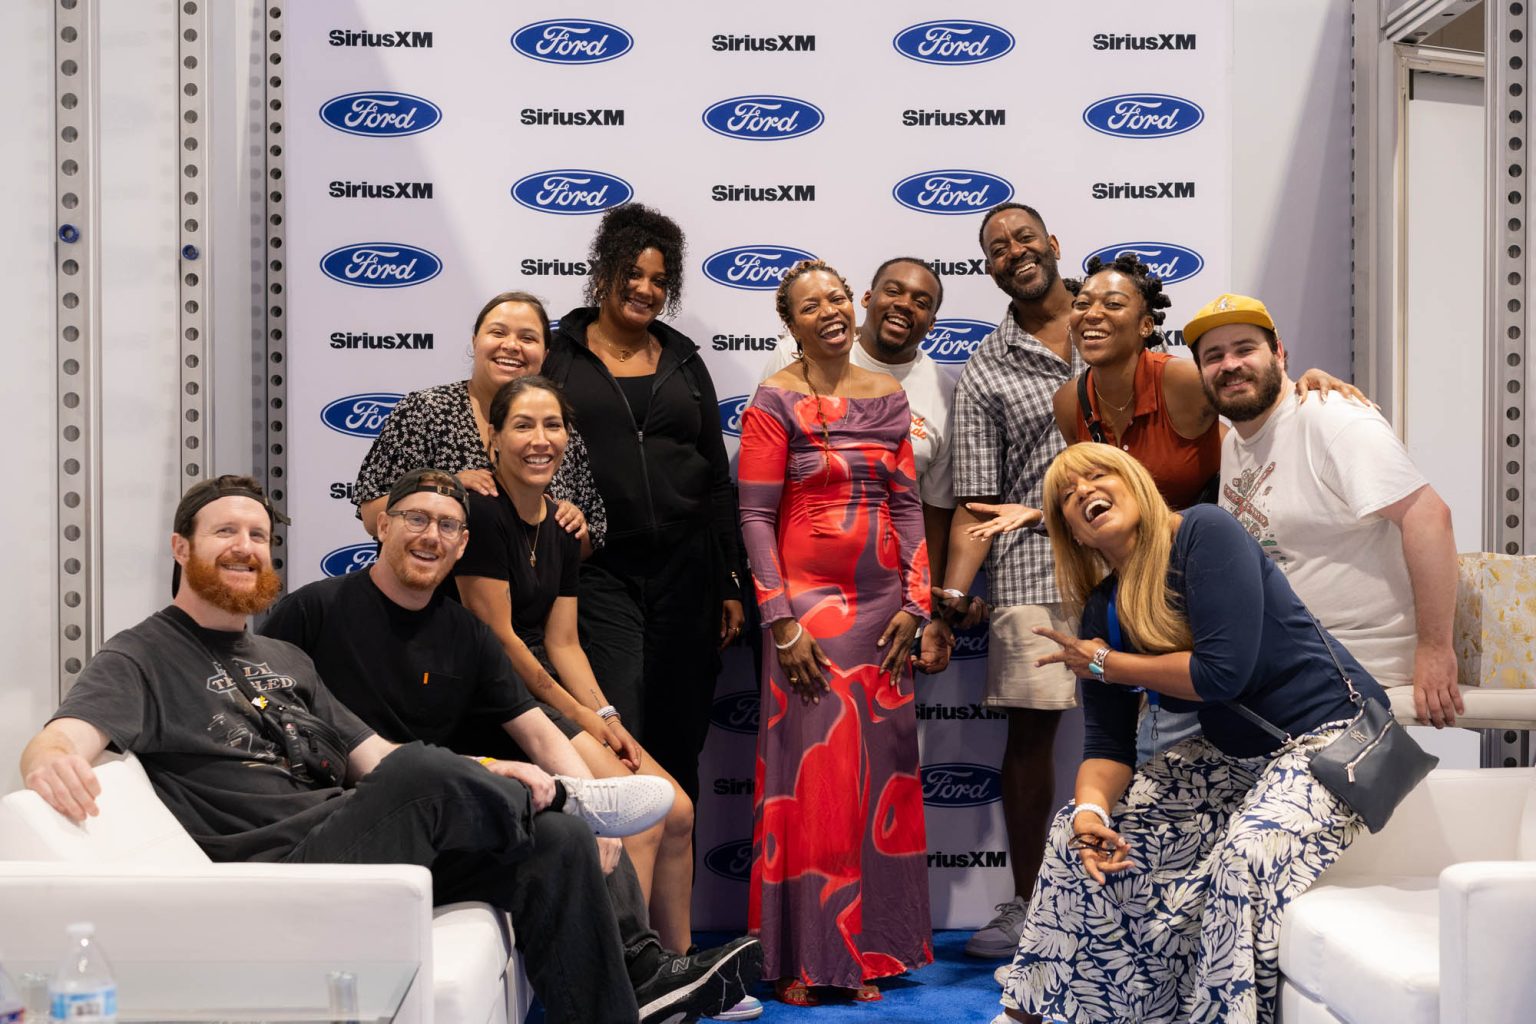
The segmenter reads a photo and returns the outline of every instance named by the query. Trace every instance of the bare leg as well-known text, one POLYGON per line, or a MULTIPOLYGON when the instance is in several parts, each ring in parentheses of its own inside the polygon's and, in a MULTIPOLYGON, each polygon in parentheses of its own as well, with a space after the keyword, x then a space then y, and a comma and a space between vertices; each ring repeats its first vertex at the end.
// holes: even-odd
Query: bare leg
POLYGON ((1027 902, 1031 896, 1044 854, 1048 828, 1054 808, 1054 740, 1061 715, 1061 711, 1011 708, 1008 712, 1008 734, 1001 767, 1002 801, 1016 894, 1027 902))

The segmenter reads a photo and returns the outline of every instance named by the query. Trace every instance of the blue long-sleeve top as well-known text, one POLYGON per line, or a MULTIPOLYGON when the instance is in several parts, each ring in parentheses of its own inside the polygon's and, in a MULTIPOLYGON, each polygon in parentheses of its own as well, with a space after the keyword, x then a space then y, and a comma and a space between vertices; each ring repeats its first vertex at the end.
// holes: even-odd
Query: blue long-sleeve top
MULTIPOLYGON (((1280 742, 1219 702, 1240 702, 1294 737, 1331 721, 1352 719, 1358 712, 1308 610, 1280 571, 1232 515, 1212 504, 1186 509, 1172 545, 1167 580, 1188 620, 1193 637, 1189 674, 1202 703, 1159 695, 1160 705, 1170 711, 1198 711, 1204 734, 1221 751, 1236 758, 1271 754, 1280 742)), ((1134 766, 1139 692, 1123 685, 1087 680, 1083 687, 1085 715, 1084 758, 1107 758, 1134 766)), ((1085 603, 1079 633, 1082 638, 1108 638, 1108 602, 1116 581, 1113 574, 1097 586, 1085 603)), ((1337 640, 1328 636, 1332 650, 1362 696, 1387 703, 1381 687, 1337 640)), ((1132 654, 1136 652, 1122 630, 1122 646, 1132 654)))

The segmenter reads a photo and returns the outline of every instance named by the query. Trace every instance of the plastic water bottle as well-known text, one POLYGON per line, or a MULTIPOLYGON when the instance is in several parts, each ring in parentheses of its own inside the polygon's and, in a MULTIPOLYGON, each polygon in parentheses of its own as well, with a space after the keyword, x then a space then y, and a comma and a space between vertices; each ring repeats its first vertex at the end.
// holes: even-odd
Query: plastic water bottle
POLYGON ((109 964, 94 937, 94 924, 76 923, 68 926, 69 948, 49 985, 50 1017, 55 1024, 115 1024, 117 1013, 117 989, 109 964))
POLYGON ((0 964, 0 1024, 24 1024, 26 1017, 26 1007, 19 990, 4 969, 3 964, 0 964))

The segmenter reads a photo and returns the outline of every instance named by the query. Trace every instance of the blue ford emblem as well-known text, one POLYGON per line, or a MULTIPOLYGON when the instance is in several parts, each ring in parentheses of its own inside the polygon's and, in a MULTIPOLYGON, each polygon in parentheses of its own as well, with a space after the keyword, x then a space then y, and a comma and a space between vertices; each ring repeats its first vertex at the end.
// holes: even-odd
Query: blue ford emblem
POLYGON ((904 29, 893 38, 893 46, 902 55, 914 60, 932 64, 949 65, 977 64, 997 59, 1011 51, 1015 44, 1014 37, 1000 26, 978 21, 942 20, 921 23, 904 29))
POLYGON ((374 438, 378 436, 385 420, 404 396, 397 393, 367 393, 347 396, 330 402, 321 411, 321 420, 332 430, 355 437, 374 438))
POLYGON ((1186 99, 1170 95, 1150 93, 1115 95, 1097 102, 1084 109, 1083 120, 1093 130, 1109 135, 1126 138, 1156 138, 1180 134, 1195 128, 1203 121, 1204 113, 1200 106, 1186 99))
POLYGON ((398 288, 420 284, 437 276, 442 270, 442 261, 427 249, 396 243, 364 243, 340 247, 325 254, 320 263, 323 274, 341 283, 366 288, 398 288))
POLYGON ((541 212, 565 215, 579 215, 595 213, 628 202, 633 195, 633 189, 624 179, 598 171, 579 169, 557 169, 534 173, 520 179, 511 186, 511 195, 521 205, 541 212))
POLYGON ((413 135, 430 129, 442 120, 441 110, 433 103, 421 97, 403 93, 379 91, 349 93, 333 98, 321 106, 319 114, 323 121, 339 131, 362 136, 391 137, 413 135))
POLYGON ((1085 273, 1088 260, 1096 256, 1104 263, 1111 263, 1119 254, 1133 252, 1137 254, 1141 262, 1148 266, 1151 274, 1159 278, 1166 285, 1190 279, 1203 269, 1203 258, 1194 250, 1169 243, 1155 242, 1130 242, 1105 247, 1093 252, 1084 262, 1085 273))
MULTIPOLYGON (((728 436, 741 437, 742 419, 743 413, 750 399, 749 395, 739 395, 722 399, 718 402, 722 432, 728 436)), ((751 731, 755 732, 757 696, 753 694, 752 699, 753 705, 754 725, 751 731)))
POLYGON ((321 569, 325 576, 330 577, 338 576, 367 569, 376 561, 377 545, 373 542, 366 542, 339 548, 328 553, 321 561, 321 569))
MULTIPOLYGON (((713 701, 710 718, 714 726, 732 732, 751 735, 757 735, 759 725, 760 697, 756 692, 744 691, 720 696, 713 701)), ((739 432, 740 406, 745 405, 745 396, 735 399, 729 399, 722 403, 722 421, 725 421, 725 405, 730 404, 737 406, 736 417, 739 432)))
POLYGON ((702 268, 706 277, 720 284, 735 288, 750 290, 776 290, 784 274, 797 262, 817 258, 812 254, 799 248, 770 245, 743 245, 719 251, 706 258, 702 268))
POLYGON ((705 866, 711 871, 722 878, 743 882, 749 882, 752 862, 752 844, 750 840, 735 840, 720 844, 706 853, 704 857, 705 866))
POLYGON ((924 803, 931 806, 948 807, 977 807, 1000 800, 1000 775, 998 769, 973 763, 940 763, 923 766, 921 770, 924 803))
POLYGON ((621 27, 604 22, 572 18, 540 21, 522 27, 513 34, 510 41, 513 48, 529 58, 543 62, 561 64, 592 64, 612 60, 625 54, 633 47, 633 37, 621 27))
POLYGON ((995 325, 983 321, 957 318, 937 320, 920 345, 921 350, 936 362, 946 364, 962 364, 968 361, 984 338, 995 330, 995 325))
POLYGON ((813 104, 786 96, 768 95, 750 95, 730 98, 711 105, 703 113, 704 124, 712 131, 733 138, 756 141, 770 141, 793 138, 815 131, 825 121, 822 111, 813 104))
POLYGON ((919 173, 901 180, 893 187, 893 195, 897 202, 911 209, 926 213, 952 215, 982 212, 999 203, 1009 200, 1013 194, 1013 187, 1006 179, 983 172, 971 170, 947 169, 919 173))

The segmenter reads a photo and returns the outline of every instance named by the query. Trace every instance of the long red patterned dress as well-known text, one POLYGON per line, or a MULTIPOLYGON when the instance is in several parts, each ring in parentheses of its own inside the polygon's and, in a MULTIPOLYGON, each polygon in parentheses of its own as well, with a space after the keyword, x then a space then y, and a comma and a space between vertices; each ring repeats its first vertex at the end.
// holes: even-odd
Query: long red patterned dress
POLYGON ((925 619, 930 615, 928 562, 909 434, 910 412, 904 392, 864 399, 811 396, 763 385, 743 414, 739 470, 741 519, 764 623, 794 615, 834 663, 825 673, 832 689, 816 704, 805 704, 787 684, 772 643, 765 643, 764 687, 756 763, 749 927, 763 942, 766 978, 797 977, 807 984, 852 988, 932 961, 925 832, 911 669, 906 665, 895 680, 879 671, 884 650, 876 642, 898 609, 925 619))

